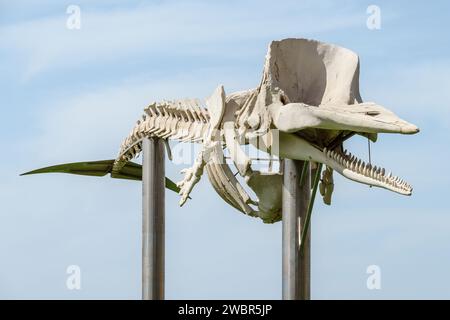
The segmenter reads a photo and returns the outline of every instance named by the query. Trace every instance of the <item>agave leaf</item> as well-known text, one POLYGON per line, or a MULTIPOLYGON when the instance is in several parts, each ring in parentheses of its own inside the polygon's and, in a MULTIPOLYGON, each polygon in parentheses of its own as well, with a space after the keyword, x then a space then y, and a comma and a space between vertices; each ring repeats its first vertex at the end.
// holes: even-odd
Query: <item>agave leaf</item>
MULTIPOLYGON (((112 178, 133 180, 142 180, 142 166, 136 163, 128 162, 119 173, 111 173, 114 161, 114 160, 107 160, 93 161, 70 163, 63 164, 46 167, 23 173, 20 175, 26 175, 46 173, 64 173, 80 175, 95 176, 104 176, 110 172, 112 178)), ((165 180, 165 184, 166 188, 175 192, 178 193, 180 189, 176 185, 173 181, 166 177, 165 180)))
POLYGON ((104 160, 100 161, 95 161, 83 162, 69 163, 51 166, 38 169, 21 174, 21 175, 25 175, 45 173, 65 173, 81 175, 98 176, 104 176, 111 171, 114 160, 104 160))

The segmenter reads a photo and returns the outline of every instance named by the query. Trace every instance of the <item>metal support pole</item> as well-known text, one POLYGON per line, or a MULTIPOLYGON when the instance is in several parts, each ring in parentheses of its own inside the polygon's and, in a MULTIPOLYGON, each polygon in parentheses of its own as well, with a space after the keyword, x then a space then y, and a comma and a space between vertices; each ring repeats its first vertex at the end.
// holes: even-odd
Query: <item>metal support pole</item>
POLYGON ((306 216, 311 194, 311 186, 310 167, 308 162, 287 159, 283 159, 283 169, 282 218, 282 300, 310 300, 310 230, 306 236, 302 254, 300 251, 300 239, 306 216), (302 172, 305 173, 300 186, 300 180, 302 172), (302 171, 304 165, 308 167, 302 171))
POLYGON ((142 248, 142 300, 160 300, 164 299, 164 282, 165 250, 165 185, 164 144, 161 139, 153 138, 144 138, 142 142, 143 165, 142 166, 142 197, 143 203, 142 248))

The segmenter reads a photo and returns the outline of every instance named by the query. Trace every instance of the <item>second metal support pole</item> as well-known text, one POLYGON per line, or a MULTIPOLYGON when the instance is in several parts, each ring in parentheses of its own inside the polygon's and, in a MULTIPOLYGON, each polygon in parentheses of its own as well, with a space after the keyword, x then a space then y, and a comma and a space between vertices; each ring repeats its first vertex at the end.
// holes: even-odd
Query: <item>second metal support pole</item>
POLYGON ((311 177, 309 164, 302 161, 283 159, 283 166, 282 217, 282 296, 283 300, 310 300, 310 229, 306 237, 302 253, 300 251, 300 240, 302 231, 306 217, 311 194, 311 177), (300 183, 303 165, 308 167, 303 171, 305 175, 300 183))
POLYGON ((160 300, 164 299, 165 257, 165 171, 164 142, 160 139, 144 138, 142 144, 142 153, 143 157, 142 172, 142 197, 143 201, 142 232, 142 300, 160 300))
MULTIPOLYGON (((310 229, 306 237, 303 252, 300 252, 300 241, 302 230, 306 217, 311 194, 311 177, 309 164, 304 162, 285 159, 283 163, 283 190, 282 195, 283 199, 282 246, 282 295, 284 300, 310 300, 310 229), (300 181, 303 165, 307 165, 301 184, 300 181)), ((145 138, 142 143, 143 164, 142 169, 143 222, 142 231, 142 299, 147 300, 160 300, 164 298, 165 233, 165 217, 164 202, 165 190, 164 143, 161 139, 145 138)))

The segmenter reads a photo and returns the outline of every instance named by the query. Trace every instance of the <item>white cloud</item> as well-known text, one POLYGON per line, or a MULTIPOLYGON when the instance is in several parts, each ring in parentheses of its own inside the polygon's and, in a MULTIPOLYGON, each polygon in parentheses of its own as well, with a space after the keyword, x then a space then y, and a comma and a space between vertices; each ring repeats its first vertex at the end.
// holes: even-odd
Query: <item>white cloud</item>
MULTIPOLYGON (((400 197, 383 190, 374 190, 341 178, 337 179, 333 207, 323 207, 318 197, 315 213, 314 243, 320 244, 315 252, 314 285, 320 292, 361 296, 361 288, 351 286, 358 277, 353 271, 363 262, 384 256, 395 264, 405 261, 419 262, 432 243, 441 253, 447 251, 447 211, 435 208, 444 204, 448 173, 438 171, 436 161, 445 162, 449 155, 438 142, 446 138, 442 128, 431 133, 434 123, 448 123, 448 64, 437 62, 388 70, 390 75, 387 80, 384 69, 364 86, 376 100, 396 111, 407 120, 428 119, 420 135, 411 137, 383 136, 375 147, 376 162, 388 166, 413 183, 417 189, 412 198, 400 197), (334 293, 330 277, 343 280, 334 293), (374 252, 368 252, 366 244, 376 247, 374 252), (430 214, 420 208, 429 207, 430 214), (356 259, 354 251, 362 256, 356 259)), ((54 68, 70 68, 94 64, 113 66, 120 59, 141 55, 155 56, 169 54, 236 57, 256 51, 262 65, 265 49, 253 48, 253 40, 266 45, 268 40, 288 36, 305 36, 358 26, 365 28, 365 11, 328 1, 284 2, 284 6, 274 2, 247 2, 244 6, 207 2, 177 4, 172 2, 118 9, 91 8, 88 2, 81 1, 83 25, 79 32, 65 29, 65 9, 60 14, 0 27, 0 49, 15 55, 12 63, 26 80, 54 68)), ((98 296, 105 295, 105 287, 113 277, 115 290, 106 290, 114 297, 125 292, 139 296, 139 185, 107 179, 55 176, 18 177, 16 158, 12 155, 2 170, 2 227, 4 256, 17 253, 21 268, 10 258, 0 279, 7 286, 2 295, 10 297, 13 292, 20 296, 33 291, 32 296, 43 297, 41 275, 48 272, 47 264, 64 266, 65 261, 84 254, 86 262, 97 263, 96 275, 105 275, 104 265, 117 266, 106 273, 110 278, 104 281, 98 276, 98 296), (135 287, 124 290, 119 275, 134 274, 135 287), (35 247, 33 263, 37 263, 35 274, 27 271, 29 246, 35 247), (99 253, 110 240, 122 251, 99 253), (63 259, 52 252, 64 252, 63 259), (24 229, 16 239, 18 228, 24 229)), ((194 200, 181 209, 177 207, 178 196, 168 193, 168 281, 169 295, 175 297, 229 297, 244 296, 279 297, 279 273, 280 225, 268 226, 237 213, 214 194, 205 177, 193 193, 194 200), (212 288, 208 282, 216 280, 219 275, 219 288, 212 288), (193 270, 188 278, 179 276, 186 269, 193 270), (220 255, 204 255, 219 248, 220 255), (199 201, 207 193, 207 201, 199 201)), ((82 160, 93 160, 114 157, 121 142, 149 102, 166 98, 205 97, 221 82, 227 91, 248 88, 257 84, 261 74, 246 75, 242 70, 206 69, 184 74, 170 74, 161 79, 108 79, 114 85, 84 89, 80 94, 54 98, 47 87, 48 97, 35 103, 40 113, 32 125, 39 133, 25 126, 26 140, 17 139, 7 142, 28 149, 25 166, 30 169, 45 165, 82 160)), ((59 267, 52 267, 47 292, 72 297, 58 291, 59 267)), ((435 280, 420 284, 419 294, 429 294, 437 285, 435 280)), ((390 272, 402 276, 402 267, 390 272)), ((402 292, 403 282, 392 285, 402 292)), ((438 263, 439 253, 431 260, 438 263)), ((440 270, 438 275, 445 275, 446 270, 440 270)))
POLYGON ((424 210, 420 208, 405 210, 399 210, 393 207, 385 206, 379 210, 379 202, 375 205, 360 206, 360 210, 347 210, 343 207, 326 210, 316 211, 313 221, 314 225, 313 232, 314 237, 313 246, 314 292, 315 298, 372 299, 381 298, 394 299, 448 297, 448 281, 443 281, 449 259, 445 253, 449 250, 448 224, 449 220, 448 210, 424 210), (366 268, 372 264, 380 265, 382 277, 382 289, 379 293, 368 290, 365 285, 367 277, 366 268), (441 277, 419 277, 424 269, 430 270, 441 277))
POLYGON ((31 138, 27 137, 23 144, 29 150, 28 154, 34 154, 33 159, 29 159, 31 165, 101 159, 110 159, 115 157, 121 143, 143 113, 144 107, 155 101, 188 97, 203 99, 210 95, 215 87, 221 83, 225 85, 225 89, 229 94, 233 89, 241 90, 249 88, 257 84, 258 75, 251 77, 241 74, 237 75, 238 70, 226 69, 202 69, 185 74, 171 75, 156 79, 132 79, 124 80, 119 84, 108 87, 101 87, 72 96, 66 96, 41 102, 39 107, 41 111, 37 120, 38 133, 31 138))
POLYGON ((273 39, 285 37, 306 36, 317 33, 351 27, 364 23, 364 12, 354 11, 352 7, 343 7, 326 2, 326 10, 314 13, 314 4, 308 1, 303 3, 292 2, 281 6, 272 2, 262 4, 252 2, 231 6, 225 3, 189 1, 191 2, 166 2, 117 10, 111 9, 107 10, 90 7, 88 3, 81 5, 82 30, 69 30, 65 28, 67 15, 64 10, 60 14, 14 24, 0 28, 0 48, 12 50, 16 58, 22 56, 25 68, 21 71, 25 80, 50 68, 63 67, 72 67, 92 63, 99 64, 116 61, 126 56, 156 54, 209 55, 240 56, 239 46, 243 46, 247 51, 252 49, 245 42, 249 40, 273 39))
POLYGON ((443 60, 441 61, 413 61, 407 64, 399 63, 392 67, 372 71, 365 86, 370 100, 375 100, 383 104, 402 115, 407 115, 412 116, 421 122, 434 121, 438 121, 450 127, 450 104, 447 102, 450 101, 450 79, 448 75, 450 72, 450 60, 443 60), (391 85, 395 82, 395 86, 391 85))

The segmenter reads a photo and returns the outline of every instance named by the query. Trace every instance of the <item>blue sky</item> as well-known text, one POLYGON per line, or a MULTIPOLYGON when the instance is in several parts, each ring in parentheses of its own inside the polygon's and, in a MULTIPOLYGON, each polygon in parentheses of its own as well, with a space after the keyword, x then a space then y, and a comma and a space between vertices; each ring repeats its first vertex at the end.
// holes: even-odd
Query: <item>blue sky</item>
MULTIPOLYGON (((446 200, 450 174, 445 165, 450 159, 448 143, 450 124, 450 46, 448 37, 450 4, 446 1, 425 2, 391 1, 135 1, 6 1, 0 0, 0 31, 1 143, 3 150, 0 171, 0 298, 140 299, 141 202, 139 182, 60 175, 18 177, 20 172, 57 163, 114 158, 121 142, 149 102, 162 99, 208 96, 218 84, 223 84, 227 93, 258 86, 269 41, 290 37, 311 38, 344 46, 358 53, 361 60, 361 92, 364 100, 379 102, 422 129, 417 136, 381 135, 373 148, 373 160, 405 178, 415 187, 411 198, 360 185, 336 176, 333 203, 330 208, 317 201, 312 222, 312 299, 450 298, 450 212, 446 200), (79 264, 82 274, 82 287, 79 291, 66 289, 66 267, 79 264), (367 290, 366 267, 377 264, 381 270, 381 290, 367 290), (66 8, 73 3, 81 8, 81 30, 68 30, 66 8), (368 30, 366 8, 373 3, 381 8, 381 30, 368 30)), ((268 225, 239 213, 222 202, 204 178, 192 193, 193 199, 179 209, 177 194, 167 192, 166 298, 281 298, 281 224, 268 225)), ((366 141, 355 138, 348 147, 363 157, 367 156, 366 141)), ((183 166, 167 162, 167 174, 176 181, 183 166)))

